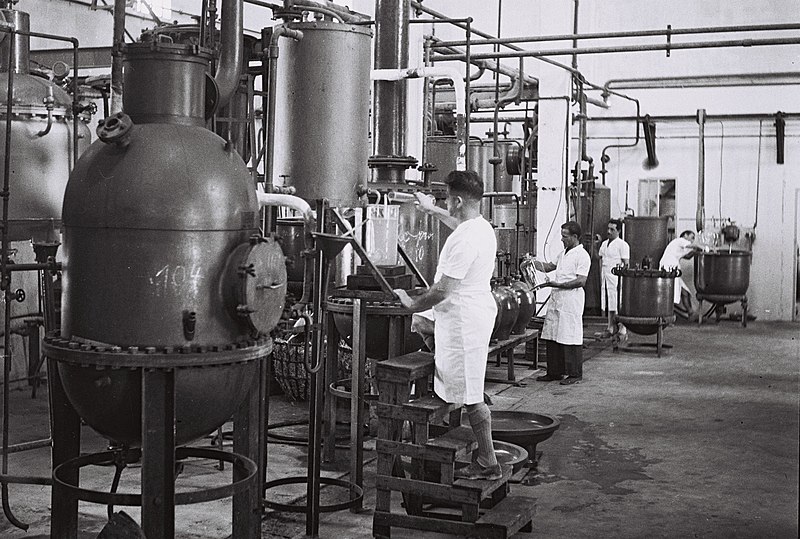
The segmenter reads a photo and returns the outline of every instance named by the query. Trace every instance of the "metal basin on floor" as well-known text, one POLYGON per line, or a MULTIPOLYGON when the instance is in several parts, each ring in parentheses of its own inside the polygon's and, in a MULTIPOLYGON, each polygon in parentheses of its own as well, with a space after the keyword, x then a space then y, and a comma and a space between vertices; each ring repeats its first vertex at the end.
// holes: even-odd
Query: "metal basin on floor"
POLYGON ((556 418, 548 415, 522 411, 492 411, 492 435, 493 439, 521 446, 528 452, 530 464, 536 465, 536 445, 550 438, 560 425, 560 421, 556 418))
POLYGON ((502 465, 511 465, 514 473, 518 472, 525 465, 528 460, 528 452, 521 446, 511 443, 498 440, 493 440, 494 451, 498 462, 502 465))

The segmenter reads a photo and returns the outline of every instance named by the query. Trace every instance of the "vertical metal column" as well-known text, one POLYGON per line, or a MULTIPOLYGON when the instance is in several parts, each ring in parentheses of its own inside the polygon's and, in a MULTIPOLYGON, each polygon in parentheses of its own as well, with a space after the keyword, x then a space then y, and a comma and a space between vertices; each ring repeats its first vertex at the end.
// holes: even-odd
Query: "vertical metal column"
MULTIPOLYGON (((265 464, 265 456, 260 439, 263 428, 259 428, 264 396, 261 382, 267 374, 265 366, 268 362, 267 358, 259 358, 259 378, 252 383, 245 400, 234 415, 233 448, 234 453, 245 456, 258 464, 259 470, 256 480, 251 488, 233 496, 233 524, 232 537, 246 539, 254 539, 260 537, 261 510, 261 495, 263 488, 262 474, 265 464)), ((233 466, 233 482, 244 479, 247 472, 240 467, 233 466)))
MULTIPOLYGON (((375 81, 374 106, 374 119, 375 157, 390 158, 390 162, 376 166, 376 182, 381 183, 403 183, 405 168, 414 164, 392 163, 391 158, 407 159, 405 139, 407 128, 407 113, 406 109, 407 91, 407 80, 398 81, 375 81)), ((376 69, 395 69, 408 67, 409 29, 409 0, 376 0, 375 14, 375 43, 374 64, 376 69)))
MULTIPOLYGON (((363 487, 363 426, 364 418, 362 398, 365 377, 366 341, 366 307, 360 298, 353 298, 353 336, 351 378, 350 425, 350 460, 351 482, 359 487, 363 487)), ((350 511, 355 513, 361 511, 363 505, 360 503, 355 506, 351 507, 350 511)), ((355 495, 351 489, 351 500, 355 495)))
MULTIPOLYGON (((339 342, 340 336, 335 324, 333 316, 329 314, 326 318, 327 338, 326 350, 325 381, 326 387, 338 381, 338 364, 339 342)), ((323 461, 332 463, 335 459, 336 431, 336 398, 330 391, 326 391, 324 404, 326 412, 326 416, 325 431, 323 437, 323 461)))
MULTIPOLYGON (((62 385, 56 361, 48 358, 48 376, 52 446, 52 465, 53 469, 68 460, 79 456, 80 450, 80 419, 77 413, 68 401, 62 385)), ((77 524, 78 500, 67 490, 61 488, 57 482, 53 482, 51 494, 51 539, 77 539, 77 524)), ((64 479, 70 484, 79 485, 79 471, 77 467, 65 470, 64 479)))
POLYGON ((156 369, 142 369, 142 470, 141 474, 142 488, 142 528, 147 538, 168 539, 174 537, 175 427, 175 411, 174 370, 156 369))

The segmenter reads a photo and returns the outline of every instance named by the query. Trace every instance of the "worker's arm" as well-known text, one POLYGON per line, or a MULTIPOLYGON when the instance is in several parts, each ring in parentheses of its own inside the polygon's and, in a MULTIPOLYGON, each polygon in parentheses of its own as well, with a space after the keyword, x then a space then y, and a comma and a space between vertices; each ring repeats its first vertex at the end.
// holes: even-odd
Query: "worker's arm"
POLYGON ((576 278, 566 282, 560 283, 553 281, 549 281, 542 285, 544 287, 550 287, 563 289, 567 289, 580 288, 584 286, 587 280, 587 276, 577 275, 576 278))
POLYGON ((545 272, 550 272, 555 270, 557 266, 554 263, 535 260, 533 262, 534 269, 545 272))
POLYGON ((449 297, 456 288, 460 280, 452 278, 446 275, 442 275, 441 279, 435 283, 423 293, 417 296, 411 297, 405 290, 399 289, 393 290, 400 300, 401 304, 412 312, 418 312, 426 310, 440 303, 449 297))
POLYGON ((627 258, 622 258, 621 261, 621 265, 625 267, 628 267, 629 265, 629 259, 627 258))
POLYGON ((449 212, 444 208, 439 207, 435 205, 435 201, 430 197, 423 193, 417 192, 416 195, 418 203, 417 208, 421 211, 436 218, 451 229, 455 229, 459 224, 457 220, 449 214, 449 212))

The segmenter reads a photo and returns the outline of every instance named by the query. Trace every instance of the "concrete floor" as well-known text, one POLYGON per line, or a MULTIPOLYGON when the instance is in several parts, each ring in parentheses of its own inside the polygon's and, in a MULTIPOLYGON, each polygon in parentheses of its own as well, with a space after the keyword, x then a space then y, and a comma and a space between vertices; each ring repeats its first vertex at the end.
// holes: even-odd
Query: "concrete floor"
MULTIPOLYGON (((652 352, 625 353, 604 349, 585 363, 583 383, 568 387, 525 379, 521 385, 489 384, 486 390, 494 397, 493 409, 528 410, 558 416, 562 425, 550 440, 540 444, 541 457, 538 472, 529 472, 522 483, 512 485, 511 491, 538 498, 534 535, 551 538, 639 538, 643 537, 798 538, 798 490, 800 403, 800 324, 753 322, 744 330, 731 321, 701 326, 677 326, 666 330, 666 341, 675 346, 660 359, 652 352)), ((49 530, 49 487, 10 486, 10 503, 17 517, 32 525, 27 533, 14 529, 0 516, 0 537, 45 537, 49 530)), ((230 502, 226 500, 179 508, 176 513, 177 536, 189 538, 229 537, 230 533, 230 502)), ((320 537, 371 538, 374 471, 374 451, 365 452, 366 510, 358 515, 346 511, 322 515, 320 537)), ((31 401, 28 389, 12 392, 12 443, 48 436, 46 393, 31 401)), ((270 443, 269 479, 305 474, 305 447, 270 443)), ((268 513, 263 524, 263 538, 304 537, 304 515, 268 513)), ((49 475, 49 450, 42 449, 9 456, 9 474, 49 475)), ((229 478, 229 471, 219 472, 208 462, 190 463, 179 479, 181 489, 229 478)), ((95 537, 105 522, 105 507, 81 503, 80 515, 81 537, 95 537)), ((272 402, 271 422, 304 417, 306 406, 275 397, 272 402)), ((342 449, 324 474, 336 477, 347 476, 347 451, 342 449)), ((112 468, 84 474, 84 483, 108 489, 112 468)), ((85 429, 85 451, 102 450, 104 442, 85 429)), ((440 537, 407 530, 392 530, 394 538, 440 537)), ((135 490, 138 472, 124 474, 121 489, 135 490)), ((302 495, 303 488, 274 494, 283 502, 302 495)), ((632 335, 632 341, 653 342, 655 337, 632 335)), ((521 368, 517 373, 528 376, 534 372, 521 368)), ((136 509, 125 509, 137 519, 136 509)))

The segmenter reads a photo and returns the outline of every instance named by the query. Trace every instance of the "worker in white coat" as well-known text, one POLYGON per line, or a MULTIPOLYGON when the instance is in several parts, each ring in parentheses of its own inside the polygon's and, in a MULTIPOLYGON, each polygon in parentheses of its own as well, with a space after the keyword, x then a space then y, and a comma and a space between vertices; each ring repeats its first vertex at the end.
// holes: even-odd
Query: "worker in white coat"
POLYGON ((435 323, 435 360, 434 393, 445 402, 464 405, 478 444, 477 456, 469 466, 454 470, 458 478, 495 480, 503 476, 495 455, 491 433, 491 413, 484 399, 484 383, 490 339, 497 310, 496 304, 491 292, 490 281, 493 274, 497 247, 493 227, 481 216, 480 205, 483 193, 483 182, 474 171, 453 171, 447 177, 447 209, 437 207, 426 195, 418 194, 418 209, 435 216, 453 230, 442 248, 433 285, 423 293, 412 298, 403 290, 394 290, 403 306, 414 312, 420 312, 433 308, 435 323))
MULTIPOLYGON (((695 233, 689 230, 684 230, 679 237, 671 241, 667 246, 663 254, 659 263, 659 267, 665 270, 680 269, 680 259, 691 259, 699 249, 694 243, 695 237, 695 233)), ((691 293, 688 287, 680 276, 675 278, 674 289, 674 303, 681 310, 685 311, 689 320, 695 320, 698 314, 694 308, 691 299, 691 293)))
POLYGON ((565 248, 557 257, 555 263, 538 261, 534 261, 534 267, 540 271, 554 272, 553 276, 542 286, 554 288, 550 296, 541 336, 546 345, 547 363, 547 375, 537 377, 537 381, 559 381, 563 386, 578 383, 582 378, 582 355, 583 333, 582 319, 585 300, 584 287, 590 268, 590 257, 580 242, 581 228, 576 221, 568 221, 561 226, 561 241, 565 248))
POLYGON ((607 330, 598 336, 606 338, 618 333, 620 338, 624 340, 627 331, 623 324, 616 324, 616 314, 618 310, 618 287, 619 277, 611 272, 613 268, 628 265, 630 257, 630 245, 620 237, 622 226, 622 221, 617 219, 610 219, 607 228, 608 238, 601 243, 598 254, 601 259, 601 272, 602 276, 601 295, 601 306, 603 310, 607 310, 608 322, 607 330))

